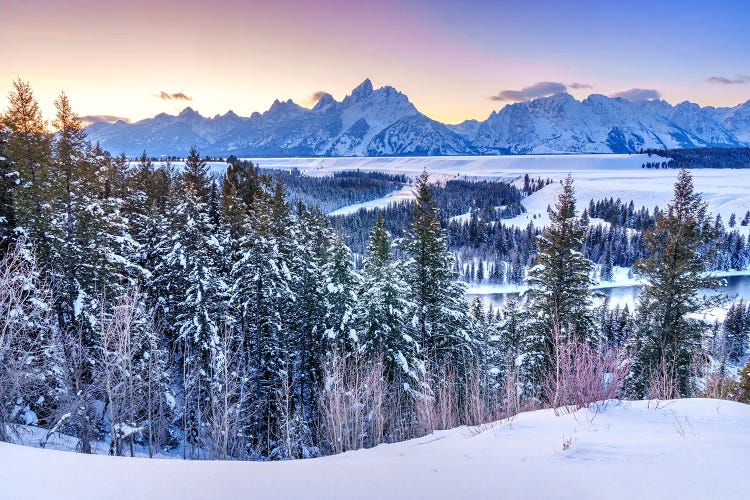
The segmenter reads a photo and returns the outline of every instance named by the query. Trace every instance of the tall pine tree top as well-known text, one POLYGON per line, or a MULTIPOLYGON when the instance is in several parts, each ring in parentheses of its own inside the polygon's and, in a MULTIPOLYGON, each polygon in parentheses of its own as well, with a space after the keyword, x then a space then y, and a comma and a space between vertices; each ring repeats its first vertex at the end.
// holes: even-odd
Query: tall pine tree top
POLYGON ((381 213, 379 211, 377 214, 376 222, 373 228, 370 241, 368 247, 368 251, 371 262, 379 267, 389 262, 391 258, 391 251, 388 233, 383 222, 381 213))
POLYGON ((210 182, 207 163, 200 155, 196 148, 192 147, 188 155, 182 175, 182 179, 187 189, 201 201, 206 201, 210 191, 210 182))

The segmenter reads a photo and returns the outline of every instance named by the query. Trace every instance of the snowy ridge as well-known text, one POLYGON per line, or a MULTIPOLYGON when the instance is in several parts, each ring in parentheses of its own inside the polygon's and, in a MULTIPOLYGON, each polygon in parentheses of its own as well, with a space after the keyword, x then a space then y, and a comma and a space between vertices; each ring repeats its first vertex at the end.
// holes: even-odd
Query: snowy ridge
POLYGON ((686 399, 670 401, 604 402, 573 412, 546 410, 524 413, 482 428, 460 428, 436 432, 423 438, 322 458, 281 462, 193 462, 83 455, 0 443, 0 483, 7 498, 258 498, 656 498, 748 498, 750 492, 748 453, 750 446, 750 405, 713 399, 686 399))
POLYGON ((163 114, 131 124, 120 121, 114 123, 96 122, 87 128, 89 138, 114 154, 138 155, 145 150, 152 155, 185 155, 191 146, 197 146, 202 153, 217 156, 355 156, 433 156, 490 154, 629 153, 645 148, 688 148, 712 146, 740 146, 750 144, 750 101, 732 108, 702 108, 695 103, 684 102, 674 106, 664 101, 633 102, 620 98, 592 95, 580 102, 567 93, 509 105, 493 113, 484 121, 469 120, 457 125, 445 125, 420 113, 404 94, 389 86, 375 89, 368 78, 340 102, 327 93, 310 109, 298 105, 291 100, 274 102, 268 111, 245 118, 231 112, 207 119, 189 107, 176 116, 163 114))

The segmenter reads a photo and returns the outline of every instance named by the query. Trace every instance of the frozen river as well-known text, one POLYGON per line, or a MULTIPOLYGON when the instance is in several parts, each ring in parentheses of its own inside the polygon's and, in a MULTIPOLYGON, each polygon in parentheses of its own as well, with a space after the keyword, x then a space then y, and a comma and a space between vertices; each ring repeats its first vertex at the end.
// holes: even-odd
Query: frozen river
MULTIPOLYGON (((629 286, 619 286, 597 289, 596 292, 600 293, 609 299, 610 306, 614 307, 618 305, 623 308, 626 304, 633 311, 641 287, 637 285, 631 285, 629 286)), ((745 301, 750 300, 750 276, 746 275, 724 277, 727 286, 721 288, 720 292, 725 294, 732 300, 738 300, 742 297, 745 301)), ((485 302, 493 305, 493 307, 498 307, 511 297, 518 296, 518 293, 495 293, 493 294, 467 294, 467 298, 470 302, 476 296, 483 298, 485 302)))

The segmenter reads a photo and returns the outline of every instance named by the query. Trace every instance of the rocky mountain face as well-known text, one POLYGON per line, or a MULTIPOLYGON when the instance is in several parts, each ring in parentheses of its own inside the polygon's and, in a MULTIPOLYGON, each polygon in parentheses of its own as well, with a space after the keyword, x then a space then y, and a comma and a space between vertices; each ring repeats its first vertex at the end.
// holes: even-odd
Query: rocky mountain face
POLYGON ((565 93, 526 102, 511 104, 491 114, 486 121, 469 120, 457 125, 446 125, 431 119, 419 112, 404 94, 389 86, 374 89, 370 81, 366 80, 340 102, 327 93, 310 110, 291 101, 277 101, 265 112, 242 118, 231 111, 208 119, 188 107, 176 116, 162 114, 134 123, 94 123, 87 128, 88 138, 114 154, 138 155, 145 150, 151 155, 184 155, 194 145, 205 155, 252 157, 323 156, 395 156, 505 154, 591 153, 620 153, 635 152, 643 148, 690 148, 710 146, 736 147, 750 144, 750 101, 732 108, 703 108, 687 101, 674 106, 664 101, 633 102, 620 98, 592 95, 580 102, 565 93))

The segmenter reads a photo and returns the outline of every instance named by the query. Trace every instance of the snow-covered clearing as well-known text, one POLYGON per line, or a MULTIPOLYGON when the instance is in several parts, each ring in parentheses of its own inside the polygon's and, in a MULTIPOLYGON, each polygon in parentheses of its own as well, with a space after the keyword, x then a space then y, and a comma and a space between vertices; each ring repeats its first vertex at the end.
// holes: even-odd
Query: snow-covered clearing
POLYGON ((419 439, 324 458, 284 462, 191 462, 94 456, 0 444, 0 483, 5 498, 108 498, 222 498, 578 498, 629 498, 732 499, 750 498, 750 405, 710 399, 688 399, 671 401, 615 402, 557 416, 553 410, 531 411, 480 429, 461 428, 437 432, 419 439))
POLYGON ((393 203, 398 203, 415 199, 412 185, 405 185, 402 189, 393 192, 384 197, 356 204, 349 205, 328 213, 331 216, 348 215, 354 213, 363 208, 370 210, 387 207, 393 203))
MULTIPOLYGON (((526 173, 533 177, 550 178, 555 181, 561 180, 569 173, 573 176, 580 210, 592 199, 619 198, 626 203, 632 200, 637 208, 644 206, 651 209, 655 206, 665 207, 672 197, 674 182, 678 172, 673 169, 643 169, 641 165, 656 158, 645 155, 603 155, 551 155, 444 157, 283 158, 255 159, 263 168, 286 169, 297 168, 308 175, 321 176, 344 170, 378 171, 415 176, 425 169, 441 179, 463 178, 518 180, 526 173)), ((720 213, 725 223, 733 212, 741 219, 750 208, 750 169, 695 169, 693 173, 695 188, 709 204, 709 211, 715 215, 720 213)), ((531 220, 538 226, 548 223, 546 208, 555 198, 561 188, 557 181, 522 201, 528 212, 504 222, 525 228, 531 220)), ((368 202, 369 207, 386 206, 393 201, 386 198, 368 202)), ((748 228, 742 228, 747 234, 748 228)))
POLYGON ((526 173, 532 174, 552 172, 558 173, 579 170, 604 170, 641 169, 641 165, 649 160, 648 155, 583 154, 579 155, 456 156, 406 157, 351 157, 329 158, 272 158, 250 159, 262 168, 285 169, 296 168, 308 175, 315 176, 329 175, 337 171, 350 170, 377 171, 398 174, 417 175, 425 169, 430 173, 443 175, 449 177, 477 177, 487 179, 511 177, 526 173))

